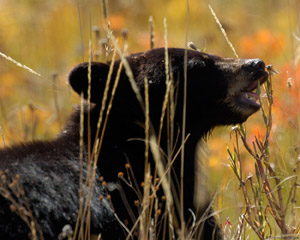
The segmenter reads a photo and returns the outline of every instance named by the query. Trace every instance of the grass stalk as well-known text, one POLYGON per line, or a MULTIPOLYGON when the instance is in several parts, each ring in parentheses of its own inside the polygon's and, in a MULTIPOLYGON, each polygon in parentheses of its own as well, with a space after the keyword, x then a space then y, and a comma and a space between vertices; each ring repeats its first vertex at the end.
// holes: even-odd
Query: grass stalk
POLYGON ((57 76, 58 75, 54 74, 53 73, 52 78, 53 93, 54 105, 55 109, 59 125, 60 129, 62 129, 62 123, 60 110, 58 101, 57 90, 57 76))
POLYGON ((184 62, 184 79, 183 98, 182 129, 181 144, 182 142, 181 161, 180 183, 180 218, 181 226, 180 239, 184 240, 185 236, 185 228, 184 207, 184 164, 185 148, 184 141, 186 133, 186 120, 187 98, 187 58, 188 60, 187 51, 188 36, 189 22, 189 0, 186 0, 186 28, 185 41, 184 62))
POLYGON ((80 0, 77 0, 77 8, 78 16, 79 26, 80 34, 81 44, 82 58, 82 62, 84 62, 84 46, 83 39, 82 28, 81 17, 80 4, 80 0))
POLYGON ((165 177, 166 173, 164 166, 163 166, 160 154, 159 146, 157 140, 154 136, 150 136, 150 148, 155 162, 160 180, 161 181, 163 190, 166 196, 167 208, 169 219, 169 229, 171 230, 172 238, 174 238, 173 219, 175 217, 173 213, 174 209, 174 205, 173 196, 170 188, 170 184, 167 178, 165 177))
POLYGON ((3 143, 4 148, 6 146, 4 134, 1 121, 0 122, 0 131, 3 143))
POLYGON ((233 45, 229 39, 221 23, 218 18, 213 9, 210 4, 209 6, 208 4, 209 10, 210 8, 211 13, 219 27, 227 43, 230 47, 233 52, 235 57, 238 58, 239 58, 233 45))
POLYGON ((12 57, 8 56, 5 54, 1 52, 0 51, 0 56, 9 61, 13 63, 19 67, 24 69, 40 77, 41 77, 41 74, 38 73, 27 66, 13 59, 12 57))
MULTIPOLYGON (((84 198, 83 191, 82 186, 83 188, 83 171, 84 151, 84 98, 83 93, 81 93, 80 110, 80 130, 79 128, 80 134, 80 138, 79 142, 80 150, 80 155, 79 159, 80 163, 79 182, 79 209, 76 223, 73 236, 73 240, 75 240, 76 239, 80 221, 81 217, 82 219, 83 210, 84 198)), ((78 239, 83 239, 83 235, 79 236, 78 235, 78 239)))
POLYGON ((154 31, 154 25, 153 18, 151 15, 149 18, 149 24, 150 40, 150 49, 153 49, 155 44, 154 31))

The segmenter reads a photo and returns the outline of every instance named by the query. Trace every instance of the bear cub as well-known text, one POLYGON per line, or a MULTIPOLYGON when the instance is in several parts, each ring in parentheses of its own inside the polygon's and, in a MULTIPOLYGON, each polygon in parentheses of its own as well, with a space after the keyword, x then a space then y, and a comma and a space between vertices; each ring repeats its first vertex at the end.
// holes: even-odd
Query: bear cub
MULTIPOLYGON (((68 224, 75 229, 80 202, 79 197, 79 188, 85 196, 90 191, 84 183, 90 171, 95 170, 96 175, 90 205, 90 234, 101 234, 101 239, 125 239, 141 214, 142 195, 145 169, 150 165, 153 184, 159 182, 156 166, 151 150, 149 150, 149 165, 145 166, 145 116, 150 119, 149 133, 159 144, 159 154, 165 170, 169 168, 167 178, 174 205, 171 209, 173 228, 169 228, 169 216, 167 212, 166 201, 162 200, 165 190, 160 186, 152 205, 146 206, 161 209, 161 214, 157 220, 155 229, 152 234, 155 239, 169 239, 169 234, 176 237, 180 228, 180 196, 181 192, 180 178, 183 171, 183 212, 188 234, 194 239, 222 239, 222 235, 214 217, 209 199, 199 205, 196 198, 207 193, 205 189, 197 189, 196 179, 200 173, 196 171, 196 155, 198 142, 213 130, 215 126, 243 123, 251 115, 259 110, 258 95, 253 91, 268 78, 264 62, 258 59, 238 59, 224 58, 196 51, 169 47, 167 59, 164 48, 159 48, 126 57, 142 102, 139 101, 128 77, 128 71, 121 60, 115 61, 113 65, 96 62, 91 63, 90 88, 89 84, 89 63, 82 63, 75 67, 69 75, 69 82, 74 91, 86 99, 90 98, 90 106, 84 105, 83 138, 80 137, 81 123, 81 112, 80 107, 74 111, 62 132, 53 140, 20 144, 0 150, 0 194, 0 239, 30 239, 30 219, 35 219, 38 233, 42 232, 44 239, 57 239, 64 226, 68 224), (88 169, 89 157, 96 148, 100 149, 97 159, 97 168, 88 169), (16 180, 21 192, 21 196, 10 189, 8 185, 16 180), (181 138, 185 138, 184 151, 184 164, 182 170, 180 153, 182 146, 181 138), (97 127, 100 114, 106 129, 97 127), (79 158, 82 153, 79 142, 83 139, 83 161, 79 158), (22 210, 12 207, 14 200, 18 206, 25 206, 22 210), (146 111, 145 100, 148 100, 149 112, 146 111), (111 108, 106 104, 112 99, 111 108), (79 187, 81 174, 83 184, 79 187), (182 136, 184 123, 185 136, 182 136), (185 53, 188 59, 185 65, 185 53), (197 218, 193 220, 191 212, 197 218), (190 229, 194 222, 196 227, 190 229)), ((133 231, 129 239, 139 239, 138 232, 133 231)), ((150 194, 154 194, 154 189, 150 189, 150 194)))

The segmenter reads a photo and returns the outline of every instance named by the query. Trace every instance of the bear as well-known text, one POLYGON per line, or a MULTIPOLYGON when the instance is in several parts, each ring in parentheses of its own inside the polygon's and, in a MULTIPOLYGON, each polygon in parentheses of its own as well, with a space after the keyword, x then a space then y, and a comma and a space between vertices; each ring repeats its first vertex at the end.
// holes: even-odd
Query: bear
MULTIPOLYGON (((148 128, 151 139, 156 139, 164 168, 170 167, 168 179, 174 204, 173 214, 177 220, 172 223, 180 229, 180 218, 184 219, 187 228, 192 225, 192 212, 201 227, 192 234, 193 239, 222 239, 222 233, 214 217, 210 201, 206 200, 200 207, 196 205, 197 194, 205 193, 205 189, 196 189, 196 154, 199 141, 206 138, 216 126, 244 123, 248 117, 259 110, 258 94, 253 91, 268 78, 264 62, 259 59, 240 59, 224 58, 194 50, 178 48, 157 48, 148 51, 130 55, 122 59, 108 63, 95 62, 79 64, 72 69, 68 77, 69 83, 74 91, 85 98, 88 102, 74 110, 63 131, 50 141, 39 141, 20 144, 0 150, 0 194, 0 239, 30 239, 30 224, 36 224, 38 236, 47 239, 58 239, 63 228, 68 224, 75 230, 80 203, 79 190, 84 194, 92 193, 90 204, 90 234, 101 234, 101 239, 125 239, 129 235, 131 239, 139 239, 138 233, 129 233, 141 213, 142 197, 146 169, 150 168, 149 173, 157 182, 164 177, 158 175, 153 151, 149 150, 148 165, 145 165, 146 133, 146 119, 150 121, 148 128), (95 174, 95 182, 90 190, 84 183, 92 170, 95 174), (179 205, 181 191, 180 180, 183 173, 183 217, 179 205), (180 139, 184 139, 184 160, 182 165, 180 154, 183 143, 180 139), (95 156, 95 166, 89 169, 90 156, 95 156), (170 151, 172 156, 172 164, 166 164, 170 151), (99 129, 100 118, 105 122, 99 129), (99 149, 98 154, 94 154, 94 149, 99 149), (111 105, 103 103, 111 100, 111 105)), ((161 214, 159 227, 154 239, 169 239, 171 233, 173 240, 179 233, 170 228, 165 214, 161 214)), ((161 187, 157 191, 158 209, 166 209, 165 192, 161 187)))

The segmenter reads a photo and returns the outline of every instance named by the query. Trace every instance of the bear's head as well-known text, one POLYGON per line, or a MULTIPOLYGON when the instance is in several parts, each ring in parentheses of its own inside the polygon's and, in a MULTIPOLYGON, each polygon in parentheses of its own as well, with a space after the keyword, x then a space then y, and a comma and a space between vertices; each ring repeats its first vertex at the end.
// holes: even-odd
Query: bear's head
MULTIPOLYGON (((258 101, 259 96, 254 91, 258 85, 266 81, 268 75, 266 71, 264 62, 258 59, 240 59, 224 58, 191 50, 187 50, 187 60, 185 69, 185 49, 170 48, 168 51, 168 64, 170 72, 170 79, 174 79, 176 101, 177 105, 178 120, 182 114, 184 80, 186 75, 187 83, 187 126, 191 126, 191 131, 197 124, 197 129, 203 133, 218 125, 227 125, 241 123, 260 108, 258 101)), ((150 110, 155 116, 155 111, 160 117, 162 104, 165 95, 166 85, 166 64, 165 49, 161 48, 151 50, 147 52, 134 54, 126 58, 130 66, 139 89, 142 96, 144 93, 144 82, 146 77, 149 83, 150 110)), ((91 65, 91 102, 100 104, 109 70, 109 65, 102 63, 93 63, 91 65)), ((80 94, 82 91, 87 99, 88 91, 88 63, 83 63, 74 68, 69 75, 69 81, 74 90, 80 94)), ((126 109, 126 103, 134 96, 124 69, 121 74, 120 84, 116 98, 116 104, 126 109)), ((115 78, 120 61, 116 61, 112 74, 112 78, 115 78)))
MULTIPOLYGON (((256 92, 258 85, 262 84, 268 79, 268 74, 265 70, 265 63, 259 59, 240 59, 224 58, 208 54, 200 53, 194 57, 196 58, 189 58, 188 63, 194 73, 188 77, 188 81, 197 81, 196 74, 201 77, 197 79, 201 81, 200 87, 198 84, 198 89, 202 88, 206 90, 198 91, 205 96, 205 91, 207 91, 209 96, 208 100, 202 99, 208 106, 211 116, 209 116, 210 121, 216 121, 214 125, 227 125, 241 123, 247 120, 248 117, 260 109, 259 96, 256 92), (206 70, 205 74, 199 74, 203 68, 206 70), (202 67, 195 67, 195 65, 202 65, 202 67)), ((194 92, 192 88, 190 92, 194 92)))

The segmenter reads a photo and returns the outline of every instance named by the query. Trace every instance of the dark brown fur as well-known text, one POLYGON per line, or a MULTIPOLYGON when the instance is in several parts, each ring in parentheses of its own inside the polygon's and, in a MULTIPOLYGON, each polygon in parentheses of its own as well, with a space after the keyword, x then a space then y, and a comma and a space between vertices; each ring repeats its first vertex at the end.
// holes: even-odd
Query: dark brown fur
MULTIPOLYGON (((227 59, 194 51, 188 50, 187 75, 187 98, 186 133, 190 135, 185 146, 184 173, 184 215, 186 222, 190 222, 191 216, 189 209, 193 211, 199 219, 210 204, 209 201, 200 208, 194 205, 195 152, 198 141, 202 138, 216 126, 221 125, 230 125, 244 122, 250 115, 258 110, 259 106, 248 104, 242 96, 243 92, 251 85, 259 79, 263 82, 267 75, 264 69, 264 63, 259 60, 227 59)), ((0 170, 8 169, 10 174, 19 174, 30 206, 47 239, 56 239, 63 226, 68 223, 74 227, 78 210, 79 162, 79 112, 77 109, 71 118, 64 131, 54 140, 47 142, 36 142, 0 150, 0 170)), ((145 138, 143 124, 145 119, 144 114, 129 83, 126 73, 123 69, 106 130, 98 164, 98 176, 103 176, 105 180, 125 192, 128 203, 138 218, 139 212, 133 201, 138 198, 134 192, 118 179, 118 172, 125 172, 125 165, 129 160, 138 183, 144 181, 144 142, 140 140, 145 138)), ((144 95, 144 80, 146 76, 149 83, 150 109, 150 117, 153 128, 152 134, 158 133, 162 106, 166 88, 165 81, 165 60, 164 49, 155 49, 150 51, 133 55, 127 58, 142 96, 144 95)), ((107 201, 99 201, 98 196, 106 194, 98 181, 94 190, 94 196, 92 204, 92 233, 102 233, 102 239, 124 239, 126 235, 114 217, 107 201)), ((87 125, 91 127, 91 141, 94 142, 105 83, 106 83, 109 66, 103 63, 92 63, 91 101, 95 104, 90 111, 91 123, 87 123, 87 111, 85 115, 85 147, 87 143, 87 125)), ((175 137, 181 138, 183 99, 184 67, 184 49, 170 48, 168 52, 177 95, 176 100, 176 113, 174 117, 174 127, 175 137)), ((14 239, 27 238, 28 229, 21 219, 9 211, 9 205, 5 199, 1 197, 0 218, 0 239, 14 239)), ((70 83, 74 90, 79 93, 83 92, 86 98, 88 85, 87 75, 88 63, 83 63, 74 68, 69 76, 70 83)), ((123 201, 118 190, 111 191, 113 205, 116 213, 123 222, 126 218, 129 228, 134 224, 123 201)), ((208 239, 221 239, 219 229, 213 217, 209 217, 204 223, 203 232, 198 232, 197 238, 208 239)), ((172 174, 173 184, 179 188, 176 182, 180 175, 180 159, 176 159, 172 167, 172 174)), ((161 146, 163 151, 167 153, 167 132, 164 126, 162 134, 161 146)), ((115 63, 112 79, 114 80, 120 61, 115 63)), ((179 190, 172 192, 174 199, 178 199, 179 190)), ((150 155, 150 163, 153 170, 156 165, 150 155)), ((178 149, 181 143, 178 142, 174 149, 178 149)), ((209 208, 209 214, 213 211, 209 208)))

